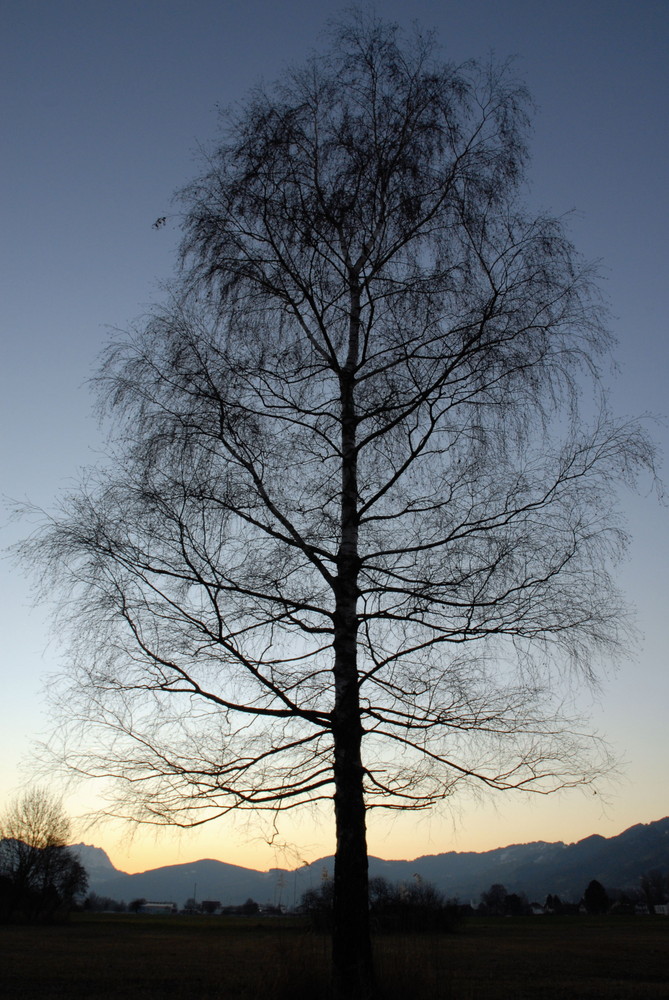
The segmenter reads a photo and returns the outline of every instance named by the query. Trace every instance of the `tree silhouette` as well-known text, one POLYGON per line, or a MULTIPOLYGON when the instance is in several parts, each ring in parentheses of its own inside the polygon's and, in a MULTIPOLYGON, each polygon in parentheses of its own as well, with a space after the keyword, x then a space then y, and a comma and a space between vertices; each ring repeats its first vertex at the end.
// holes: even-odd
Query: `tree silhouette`
POLYGON ((11 804, 0 819, 0 918, 48 921, 68 914, 76 898, 85 892, 88 882, 87 873, 74 854, 67 848, 70 832, 70 822, 63 810, 60 801, 40 787, 28 790, 11 804))
POLYGON ((643 874, 640 879, 640 887, 646 903, 652 912, 655 905, 666 903, 669 892, 669 876, 656 868, 643 874))
POLYGON ((69 767, 116 781, 118 814, 147 822, 193 826, 236 809, 283 809, 333 800, 336 825, 333 948, 336 995, 352 1000, 372 992, 365 819, 368 807, 427 808, 467 785, 545 792, 591 780, 598 768, 597 745, 560 712, 559 678, 566 663, 590 676, 596 652, 614 652, 625 632, 625 612, 607 568, 624 540, 617 522, 614 485, 651 461, 649 445, 636 426, 613 423, 602 406, 586 428, 577 411, 585 378, 597 386, 598 360, 608 347, 591 278, 555 218, 526 216, 518 200, 527 157, 528 97, 506 66, 439 65, 429 38, 404 41, 394 27, 356 16, 335 27, 332 47, 229 116, 200 178, 184 191, 182 269, 167 303, 132 335, 111 346, 99 380, 102 402, 116 422, 117 447, 108 466, 90 477, 26 548, 66 596, 60 619, 71 626, 73 684, 61 687, 69 725, 62 731, 69 767))
POLYGON ((491 884, 489 889, 481 894, 481 907, 485 913, 498 916, 504 914, 506 900, 508 896, 505 886, 499 883, 491 884))
POLYGON ((584 903, 588 913, 597 914, 602 914, 608 911, 610 905, 610 901, 606 891, 600 882, 596 880, 592 880, 588 885, 584 894, 584 903))

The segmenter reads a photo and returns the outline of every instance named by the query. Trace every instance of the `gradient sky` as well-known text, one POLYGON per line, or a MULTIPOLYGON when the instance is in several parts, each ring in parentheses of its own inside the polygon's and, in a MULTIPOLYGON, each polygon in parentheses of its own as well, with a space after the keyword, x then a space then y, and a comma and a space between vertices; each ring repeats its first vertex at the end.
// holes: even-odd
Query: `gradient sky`
MULTIPOLYGON (((260 79, 269 84, 287 63, 298 62, 316 46, 328 17, 341 11, 342 3, 260 0, 4 0, 0 16, 1 212, 0 493, 48 507, 96 457, 102 443, 87 384, 110 328, 125 328, 160 297, 160 282, 171 274, 179 229, 174 223, 156 232, 151 222, 172 210, 172 193, 199 172, 196 150, 215 135, 218 108, 238 101, 260 79)), ((513 56, 537 103, 529 197, 532 205, 558 213, 574 210, 570 230, 581 252, 602 264, 620 370, 610 385, 615 408, 621 415, 656 414, 653 430, 662 457, 667 449, 669 202, 667 191, 669 3, 665 0, 564 0, 551 5, 534 0, 378 0, 375 10, 383 18, 435 28, 447 60, 513 56)), ((669 814, 668 740, 669 682, 667 642, 669 539, 668 509, 646 490, 623 500, 633 544, 619 575, 643 636, 629 661, 605 678, 599 695, 584 694, 580 705, 624 762, 621 778, 598 795, 576 793, 538 800, 509 795, 479 802, 457 799, 437 814, 371 817, 369 852, 392 859, 453 850, 485 850, 515 842, 576 840, 595 832, 608 836, 669 814)), ((25 766, 32 741, 48 728, 42 687, 60 662, 44 607, 30 608, 30 589, 22 573, 6 561, 1 574, 0 806, 31 778, 25 766)), ((78 827, 77 835, 106 849, 117 866, 128 872, 207 856, 256 868, 295 865, 333 852, 330 817, 307 813, 282 825, 273 845, 271 828, 230 820, 192 833, 138 834, 131 841, 119 826, 78 827)), ((0 544, 7 546, 30 530, 2 517, 0 544)), ((90 790, 66 800, 74 813, 88 805, 90 790)))

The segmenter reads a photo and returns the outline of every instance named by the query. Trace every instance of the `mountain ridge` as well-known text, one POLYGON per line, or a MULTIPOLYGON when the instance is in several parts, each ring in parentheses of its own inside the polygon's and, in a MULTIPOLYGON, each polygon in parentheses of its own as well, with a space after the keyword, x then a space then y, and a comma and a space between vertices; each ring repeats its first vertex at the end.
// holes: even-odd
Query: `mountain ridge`
MULTIPOLYGON (((382 876, 393 882, 409 881, 417 876, 431 883, 447 897, 475 901, 492 883, 502 883, 509 892, 525 893, 529 898, 542 900, 550 892, 566 899, 579 900, 589 881, 596 879, 607 887, 620 889, 636 887, 642 874, 653 869, 669 872, 669 816, 647 824, 636 824, 616 836, 607 838, 594 834, 573 843, 540 841, 509 845, 484 852, 448 852, 403 860, 382 859, 371 856, 369 860, 370 877, 382 876)), ((325 857, 294 870, 275 868, 265 872, 241 867, 213 859, 205 859, 128 874, 116 869, 104 851, 91 845, 78 844, 71 847, 89 873, 89 889, 99 895, 127 901, 140 897, 174 901, 181 906, 187 898, 218 900, 225 905, 239 904, 251 897, 258 902, 293 907, 307 889, 319 884, 325 872, 331 877, 333 872, 333 857, 325 857)))

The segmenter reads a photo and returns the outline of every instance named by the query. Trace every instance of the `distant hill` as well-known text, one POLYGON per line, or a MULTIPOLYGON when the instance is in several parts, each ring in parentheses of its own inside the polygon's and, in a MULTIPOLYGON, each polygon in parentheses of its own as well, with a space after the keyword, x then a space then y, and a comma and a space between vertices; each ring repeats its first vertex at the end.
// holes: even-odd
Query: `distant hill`
POLYGON ((72 845, 70 849, 76 854, 78 859, 88 872, 90 882, 112 877, 120 873, 114 866, 106 853, 103 849, 91 845, 81 844, 72 845))
POLYGON ((89 889, 98 894, 127 902, 142 897, 148 900, 174 902, 180 907, 191 897, 201 900, 218 900, 224 905, 240 904, 250 898, 260 902, 282 903, 288 906, 293 906, 294 893, 289 896, 284 889, 293 874, 286 872, 261 872, 228 864, 215 860, 206 859, 189 863, 163 867, 136 874, 128 874, 112 869, 112 873, 89 872, 89 889))
MULTIPOLYGON (((669 817, 652 823, 635 825, 612 839, 594 835, 573 844, 539 842, 510 846, 486 852, 453 852, 397 861, 370 858, 370 876, 384 876, 391 882, 409 881, 416 875, 432 883, 447 896, 477 902, 481 893, 494 883, 502 883, 509 892, 525 893, 530 899, 543 900, 548 893, 557 893, 564 900, 579 900, 591 879, 598 879, 607 889, 637 887, 642 873, 655 869, 669 872, 669 817)), ((91 891, 127 902, 138 897, 175 902, 180 906, 190 897, 220 901, 224 905, 240 904, 250 897, 258 902, 294 906, 308 887, 319 884, 325 870, 332 875, 333 858, 325 858, 293 871, 278 869, 261 872, 212 860, 204 860, 154 869, 143 873, 129 874, 118 871, 101 849, 81 844, 73 848, 88 871, 91 891)))

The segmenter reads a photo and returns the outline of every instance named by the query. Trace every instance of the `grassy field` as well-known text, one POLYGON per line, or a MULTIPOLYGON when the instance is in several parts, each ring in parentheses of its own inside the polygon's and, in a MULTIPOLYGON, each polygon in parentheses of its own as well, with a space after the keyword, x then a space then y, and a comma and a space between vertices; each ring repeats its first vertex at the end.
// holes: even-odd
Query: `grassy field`
MULTIPOLYGON (((45 927, 0 926, 0 996, 5 1000, 120 1000, 251 1000, 319 1000, 328 996, 328 944, 326 938, 306 932, 291 920, 114 916, 75 916, 68 925, 45 927)), ((376 941, 379 993, 382 1000, 440 1000, 480 1000, 594 998, 649 1000, 669 998, 669 918, 547 918, 537 917, 490 920, 473 919, 454 935, 379 936, 376 941)))

